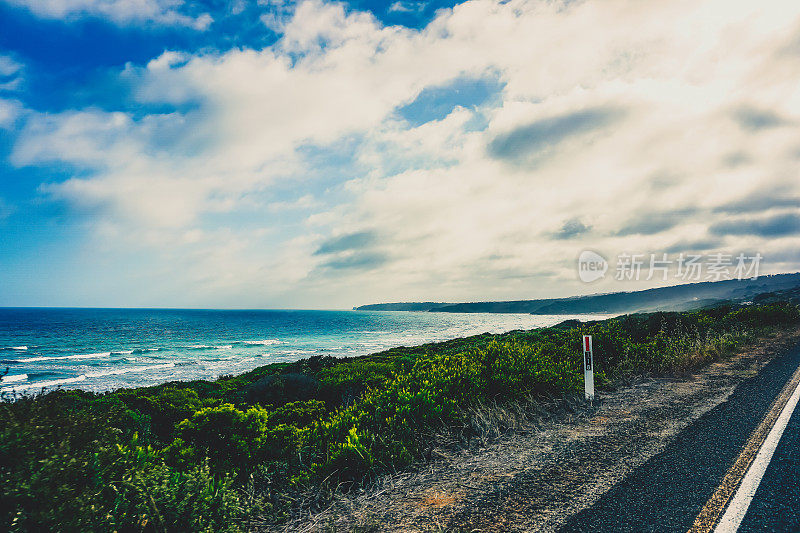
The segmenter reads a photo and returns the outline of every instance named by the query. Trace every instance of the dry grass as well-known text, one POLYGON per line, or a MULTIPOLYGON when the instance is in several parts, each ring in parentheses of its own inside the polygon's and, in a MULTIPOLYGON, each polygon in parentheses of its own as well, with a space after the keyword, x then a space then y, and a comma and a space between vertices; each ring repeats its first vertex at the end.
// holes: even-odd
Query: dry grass
MULTIPOLYGON (((409 499, 408 507, 419 508, 420 512, 451 506, 464 496, 455 491, 416 489, 427 485, 418 480, 441 481, 443 477, 451 477, 450 486, 462 488, 465 484, 465 470, 457 468, 443 468, 444 465, 462 465, 481 450, 494 445, 499 446, 519 435, 539 432, 547 423, 555 421, 568 422, 588 419, 593 409, 576 397, 548 397, 544 398, 528 398, 523 401, 482 404, 471 408, 464 414, 469 423, 461 428, 450 428, 429 436, 431 447, 428 461, 416 464, 402 472, 384 475, 368 481, 355 488, 340 486, 327 489, 313 488, 294 495, 292 502, 292 513, 287 521, 280 524, 261 524, 260 531, 303 532, 349 532, 366 533, 380 530, 379 524, 385 523, 386 517, 378 517, 366 502, 377 500, 386 493, 393 494, 406 492, 403 487, 413 486, 416 492, 407 492, 409 499)), ((494 456, 481 456, 481 468, 486 470, 488 462, 495 461, 495 470, 500 471, 507 458, 502 453, 494 456)), ((430 525, 430 531, 451 531, 443 525, 434 523, 430 525)))

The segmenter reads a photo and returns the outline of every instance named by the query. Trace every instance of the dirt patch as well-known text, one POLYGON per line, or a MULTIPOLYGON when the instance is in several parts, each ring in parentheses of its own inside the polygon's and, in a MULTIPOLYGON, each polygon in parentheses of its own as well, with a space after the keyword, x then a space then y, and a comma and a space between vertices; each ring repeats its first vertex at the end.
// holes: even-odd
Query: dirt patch
POLYGON ((700 416, 725 400, 740 382, 756 373, 768 361, 800 341, 800 329, 770 336, 739 354, 682 377, 642 379, 613 391, 604 391, 594 406, 554 410, 552 414, 523 424, 510 436, 501 437, 479 449, 455 451, 440 448, 435 451, 436 460, 417 471, 382 477, 371 487, 356 493, 338 495, 332 505, 324 511, 282 526, 288 531, 554 531, 571 515, 590 506, 604 493, 628 474, 664 448, 679 432, 700 416))
POLYGON ((438 492, 434 492, 434 493, 424 497, 422 504, 423 507, 432 507, 437 508, 451 505, 455 503, 457 499, 454 495, 438 492))

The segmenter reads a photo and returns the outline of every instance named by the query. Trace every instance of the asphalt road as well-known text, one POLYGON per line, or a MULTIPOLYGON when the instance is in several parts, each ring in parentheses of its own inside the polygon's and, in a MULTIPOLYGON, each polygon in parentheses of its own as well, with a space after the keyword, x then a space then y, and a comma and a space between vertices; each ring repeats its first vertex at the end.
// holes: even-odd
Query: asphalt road
MULTIPOLYGON (((776 398, 800 364, 800 346, 770 362, 755 376, 742 383, 726 401, 709 411, 681 432, 673 442, 606 493, 591 507, 571 517, 560 531, 611 532, 686 532, 722 481, 756 427, 760 424, 776 398)), ((800 406, 791 419, 744 519, 739 531, 800 531, 800 406)))
POLYGON ((796 407, 756 493, 740 526, 739 532, 793 532, 800 531, 800 407, 796 407))

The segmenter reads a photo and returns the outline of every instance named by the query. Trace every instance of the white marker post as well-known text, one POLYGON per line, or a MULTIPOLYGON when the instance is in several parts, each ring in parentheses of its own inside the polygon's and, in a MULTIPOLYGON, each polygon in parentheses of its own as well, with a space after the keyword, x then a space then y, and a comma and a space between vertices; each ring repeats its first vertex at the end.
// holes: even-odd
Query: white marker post
POLYGON ((585 392, 585 399, 589 401, 593 401, 595 395, 594 388, 593 360, 592 345, 592 337, 589 335, 583 335, 584 359, 585 392))

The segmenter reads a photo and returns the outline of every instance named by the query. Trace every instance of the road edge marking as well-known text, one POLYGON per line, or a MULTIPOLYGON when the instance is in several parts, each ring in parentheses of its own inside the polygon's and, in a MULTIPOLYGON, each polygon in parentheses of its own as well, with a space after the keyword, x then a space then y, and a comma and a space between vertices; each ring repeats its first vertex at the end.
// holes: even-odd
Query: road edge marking
POLYGON ((800 388, 800 367, 798 367, 776 398, 760 423, 751 435, 734 463, 729 469, 718 487, 706 503, 696 518, 688 533, 708 533, 712 532, 726 506, 736 492, 751 465, 759 453, 761 448, 789 401, 800 388))
POLYGON ((759 486, 765 472, 770 463, 776 449, 800 398, 800 383, 798 383, 789 399, 781 411, 781 413, 761 447, 756 457, 750 466, 733 499, 728 506, 722 518, 715 529, 715 533, 735 533, 739 527, 759 486))

